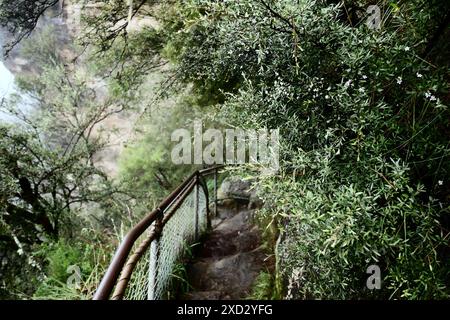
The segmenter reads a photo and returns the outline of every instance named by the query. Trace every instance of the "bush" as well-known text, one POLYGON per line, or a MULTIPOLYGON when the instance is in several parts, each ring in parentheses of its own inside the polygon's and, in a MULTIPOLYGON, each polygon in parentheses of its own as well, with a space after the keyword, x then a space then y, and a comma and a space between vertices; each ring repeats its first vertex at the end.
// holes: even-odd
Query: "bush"
POLYGON ((265 214, 276 221, 281 232, 279 265, 284 281, 285 295, 290 298, 330 298, 439 299, 449 297, 448 221, 450 188, 446 179, 450 171, 448 88, 448 61, 443 63, 448 34, 440 32, 450 5, 439 1, 379 1, 383 19, 382 30, 369 30, 365 24, 368 1, 292 1, 202 1, 190 1, 171 18, 181 23, 168 23, 175 30, 169 44, 181 46, 176 57, 183 81, 190 81, 206 101, 208 96, 220 103, 223 121, 250 128, 280 128, 282 168, 279 175, 261 180, 262 196, 266 202, 265 214), (366 287, 367 268, 375 263, 381 268, 382 290, 369 291, 366 287))
MULTIPOLYGON (((426 207, 418 203, 417 199, 422 190, 414 190, 410 188, 404 175, 399 175, 397 179, 389 181, 397 187, 395 191, 387 187, 363 188, 355 185, 323 186, 319 183, 309 186, 286 177, 283 183, 274 180, 272 185, 268 183, 265 188, 276 186, 279 192, 268 197, 271 203, 275 203, 280 206, 278 219, 281 223, 283 233, 279 251, 283 277, 286 282, 286 294, 288 298, 326 298, 330 299, 367 298, 445 298, 449 296, 445 281, 448 276, 448 262, 440 259, 437 247, 447 244, 441 233, 441 228, 438 220, 439 212, 430 207, 426 207), (383 281, 381 290, 370 291, 366 287, 366 281, 369 276, 366 271, 371 264, 380 266, 383 281), (387 205, 380 205, 379 199, 391 198, 387 205), (287 204, 285 199, 291 199, 287 204)), ((267 211, 272 215, 274 211, 267 211)))

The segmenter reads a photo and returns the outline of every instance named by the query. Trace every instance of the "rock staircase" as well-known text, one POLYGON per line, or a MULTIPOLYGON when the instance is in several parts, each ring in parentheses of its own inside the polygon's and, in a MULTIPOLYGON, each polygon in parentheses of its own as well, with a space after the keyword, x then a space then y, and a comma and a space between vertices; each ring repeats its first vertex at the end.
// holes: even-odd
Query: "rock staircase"
POLYGON ((250 293, 254 282, 260 271, 270 268, 266 253, 262 245, 260 229, 254 224, 253 219, 256 208, 261 205, 260 201, 255 200, 254 194, 248 191, 250 184, 234 179, 226 179, 219 190, 219 199, 225 199, 218 202, 217 216, 212 219, 212 230, 205 238, 197 252, 196 256, 187 267, 188 275, 188 280, 193 290, 185 295, 183 299, 192 300, 239 299, 247 298, 250 293))

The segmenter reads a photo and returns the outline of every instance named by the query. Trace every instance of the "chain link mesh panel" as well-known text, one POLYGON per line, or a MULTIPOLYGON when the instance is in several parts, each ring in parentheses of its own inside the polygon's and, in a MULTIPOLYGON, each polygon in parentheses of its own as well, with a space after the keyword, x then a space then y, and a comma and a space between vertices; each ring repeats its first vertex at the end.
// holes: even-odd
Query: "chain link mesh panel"
MULTIPOLYGON (((191 191, 164 226, 160 237, 152 242, 147 252, 138 262, 133 273, 124 298, 131 300, 143 300, 147 299, 158 300, 167 298, 167 291, 173 276, 173 272, 176 267, 186 248, 197 240, 195 237, 200 235, 206 231, 208 222, 207 211, 207 196, 203 188, 198 183, 191 191), (198 211, 198 217, 196 211, 196 207, 198 211)), ((169 213, 174 202, 164 212, 165 215, 169 213)))
MULTIPOLYGON (((148 292, 148 282, 149 276, 148 278, 149 262, 149 255, 148 253, 142 257, 137 264, 132 274, 124 299, 129 300, 146 300, 148 292)), ((147 250, 148 252, 151 250, 147 250)))

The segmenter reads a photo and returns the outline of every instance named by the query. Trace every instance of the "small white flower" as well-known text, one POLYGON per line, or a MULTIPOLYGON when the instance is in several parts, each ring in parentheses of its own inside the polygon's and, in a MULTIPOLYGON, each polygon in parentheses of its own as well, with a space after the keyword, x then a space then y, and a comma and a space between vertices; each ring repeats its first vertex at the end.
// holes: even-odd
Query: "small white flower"
POLYGON ((438 183, 439 186, 442 186, 443 184, 443 180, 439 180, 438 183))
POLYGON ((406 51, 410 51, 410 47, 409 46, 405 46, 404 50, 406 51))
POLYGON ((398 85, 399 83, 399 85, 402 84, 402 77, 397 77, 396 81, 398 85))
POLYGON ((425 96, 425 97, 431 101, 435 101, 438 99, 428 91, 424 94, 425 96))
POLYGON ((327 96, 326 94, 325 99, 329 99, 330 98, 328 94, 327 96))
POLYGON ((416 74, 417 78, 421 78, 424 76, 418 72, 416 74))
POLYGON ((349 80, 345 82, 347 83, 344 84, 345 87, 349 87, 351 85, 352 81, 353 80, 349 80))
POLYGON ((366 75, 362 75, 362 79, 365 79, 363 80, 367 79, 367 76, 366 75))
POLYGON ((366 90, 362 87, 358 89, 360 91, 358 92, 364 93, 365 91, 366 90))

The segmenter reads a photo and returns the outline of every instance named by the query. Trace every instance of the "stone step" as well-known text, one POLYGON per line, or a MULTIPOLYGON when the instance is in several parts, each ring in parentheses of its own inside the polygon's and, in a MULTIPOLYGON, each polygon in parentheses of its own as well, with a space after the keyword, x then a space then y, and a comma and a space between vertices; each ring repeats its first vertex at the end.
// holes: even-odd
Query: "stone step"
MULTIPOLYGON (((227 218, 235 214, 236 214, 242 210, 246 210, 248 207, 248 200, 244 200, 229 198, 231 199, 226 199, 218 200, 217 207, 217 216, 223 218, 227 218)), ((214 203, 211 202, 209 205, 210 212, 214 213, 214 203)))
POLYGON ((209 258, 203 259, 189 266, 188 271, 190 282, 195 291, 218 291, 224 296, 228 296, 232 299, 242 299, 248 295, 252 287, 254 281, 263 267, 265 256, 264 250, 260 247, 256 249, 248 252, 242 252, 219 259, 215 258, 209 258))
POLYGON ((209 236, 205 241, 199 251, 198 256, 199 259, 213 257, 223 257, 235 254, 239 252, 247 252, 253 250, 258 247, 261 240, 259 230, 256 226, 247 225, 246 229, 238 230, 222 230, 218 229, 211 232, 209 236))
POLYGON ((220 231, 226 234, 227 233, 239 231, 244 231, 248 230, 251 225, 254 214, 254 210, 245 210, 238 213, 234 215, 229 218, 223 219, 221 223, 218 224, 214 230, 216 231, 220 231))
MULTIPOLYGON (((254 224, 253 216, 256 208, 260 208, 262 204, 256 196, 256 192, 250 188, 250 182, 235 177, 225 179, 219 189, 217 207, 217 215, 212 217, 212 231, 207 235, 202 244, 196 251, 196 258, 187 266, 188 280, 194 291, 185 294, 184 298, 191 300, 231 299, 242 299, 247 297, 251 291, 255 279, 266 265, 267 256, 261 242, 261 232, 254 224)), ((214 204, 210 202, 209 209, 214 214, 214 204)))

